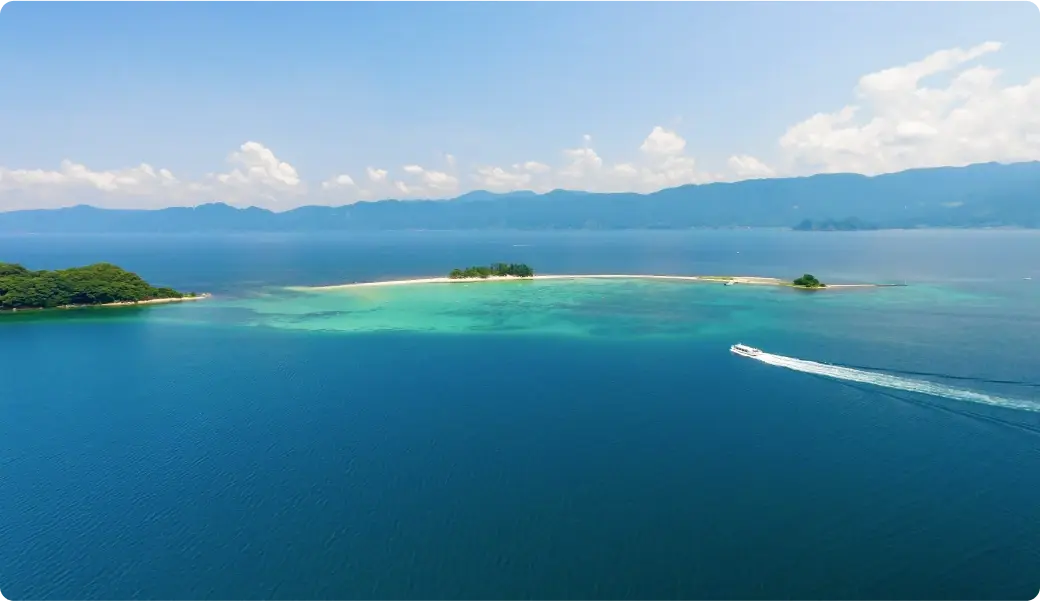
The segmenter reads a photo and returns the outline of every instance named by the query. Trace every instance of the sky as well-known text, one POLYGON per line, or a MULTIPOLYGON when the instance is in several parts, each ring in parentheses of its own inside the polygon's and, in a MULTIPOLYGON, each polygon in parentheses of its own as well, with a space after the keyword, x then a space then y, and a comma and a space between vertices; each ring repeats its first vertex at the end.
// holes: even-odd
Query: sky
POLYGON ((322 3, 8 2, 0 10, 0 211, 77 205, 147 208, 215 202, 283 210, 306 204, 339 205, 369 200, 448 198, 473 190, 573 190, 646 192, 686 184, 836 172, 877 174, 919 167, 1040 160, 1040 8, 1028 2, 842 2, 486 3, 398 2, 322 3))

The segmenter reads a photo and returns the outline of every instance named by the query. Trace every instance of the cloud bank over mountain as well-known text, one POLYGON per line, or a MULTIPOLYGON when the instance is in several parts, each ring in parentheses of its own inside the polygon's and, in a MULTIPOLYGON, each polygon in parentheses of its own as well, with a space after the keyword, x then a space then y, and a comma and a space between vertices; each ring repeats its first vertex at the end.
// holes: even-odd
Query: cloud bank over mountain
POLYGON ((872 175, 920 167, 957 166, 990 161, 1008 162, 1040 160, 1040 75, 1021 83, 1002 83, 1001 71, 979 62, 1001 51, 1000 42, 986 42, 973 47, 938 50, 922 59, 861 76, 849 103, 830 112, 818 113, 788 127, 763 154, 735 153, 715 169, 701 164, 689 149, 688 140, 674 128, 655 124, 624 158, 603 157, 597 149, 594 135, 586 134, 572 146, 537 157, 520 157, 512 164, 485 164, 477 157, 442 156, 436 165, 359 165, 336 174, 310 174, 260 141, 248 140, 228 154, 225 165, 201 177, 189 178, 147 163, 126 167, 92 167, 71 157, 55 167, 0 167, 0 210, 61 207, 78 204, 130 208, 185 206, 217 201, 240 206, 252 205, 281 210, 308 204, 339 205, 382 199, 447 199, 472 190, 546 192, 557 188, 595 192, 650 192, 686 184, 842 172, 872 175), (944 85, 928 85, 939 76, 946 77, 944 85))

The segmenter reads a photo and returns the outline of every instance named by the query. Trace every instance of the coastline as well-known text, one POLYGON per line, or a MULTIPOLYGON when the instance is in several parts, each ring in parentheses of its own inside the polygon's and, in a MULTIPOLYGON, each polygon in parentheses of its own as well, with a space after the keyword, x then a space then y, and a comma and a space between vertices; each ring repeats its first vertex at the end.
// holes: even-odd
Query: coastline
POLYGON ((67 310, 100 307, 121 307, 143 305, 161 304, 203 300, 212 296, 208 293, 203 293, 193 297, 165 298, 161 298, 138 301, 126 301, 98 304, 87 304, 69 305, 47 308, 42 307, 36 308, 29 308, 0 310, 0 313, 16 313, 59 310, 67 310))
MULTIPOLYGON (((301 291, 324 291, 368 287, 376 287, 406 285, 467 283, 540 280, 612 279, 640 279, 734 284, 800 288, 789 281, 777 278, 754 276, 694 276, 639 274, 549 274, 527 277, 505 276, 490 276, 486 278, 458 278, 440 277, 418 278, 370 282, 359 282, 319 286, 290 286, 288 290, 301 291)), ((856 288, 873 288, 886 286, 882 284, 828 284, 823 288, 811 289, 818 290, 856 288)))
POLYGON ((61 309, 68 309, 92 307, 108 307, 162 304, 180 302, 196 301, 210 298, 211 294, 207 293, 203 293, 192 297, 187 296, 176 298, 161 298, 138 301, 125 301, 92 305, 74 305, 59 307, 61 309))

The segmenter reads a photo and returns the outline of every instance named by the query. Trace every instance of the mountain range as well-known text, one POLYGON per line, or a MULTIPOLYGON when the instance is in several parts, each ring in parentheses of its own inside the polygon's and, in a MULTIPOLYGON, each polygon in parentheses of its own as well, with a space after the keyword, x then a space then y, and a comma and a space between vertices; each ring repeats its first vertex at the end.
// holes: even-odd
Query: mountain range
POLYGON ((647 194, 627 193, 597 193, 557 190, 543 194, 525 191, 500 194, 477 190, 449 200, 389 200, 338 206, 305 206, 280 213, 254 207, 236 208, 219 202, 197 206, 146 210, 104 209, 83 205, 58 209, 0 212, 0 233, 25 233, 294 232, 388 230, 399 229, 607 229, 725 227, 795 227, 799 229, 850 229, 832 224, 867 224, 853 229, 941 227, 1040 227, 1040 161, 1006 164, 988 163, 965 166, 919 169, 875 176, 833 174, 682 186, 647 194))

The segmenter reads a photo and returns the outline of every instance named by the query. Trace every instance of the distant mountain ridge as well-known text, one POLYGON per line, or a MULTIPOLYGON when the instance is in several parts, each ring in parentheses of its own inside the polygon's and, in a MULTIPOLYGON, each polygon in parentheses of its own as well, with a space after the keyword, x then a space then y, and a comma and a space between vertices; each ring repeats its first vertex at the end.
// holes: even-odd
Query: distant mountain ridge
POLYGON ((626 193, 597 193, 557 190, 540 195, 526 190, 502 194, 475 190, 452 200, 428 201, 389 200, 333 207, 305 206, 279 213, 254 207, 239 209, 220 203, 152 210, 101 209, 84 205, 60 209, 0 212, 0 233, 75 233, 298 232, 421 229, 622 229, 720 227, 796 227, 842 229, 844 224, 868 224, 872 228, 957 227, 1040 227, 1040 161, 1008 164, 988 163, 968 166, 918 169, 870 177, 856 174, 823 174, 806 177, 748 180, 739 182, 681 186, 648 194, 626 193))

